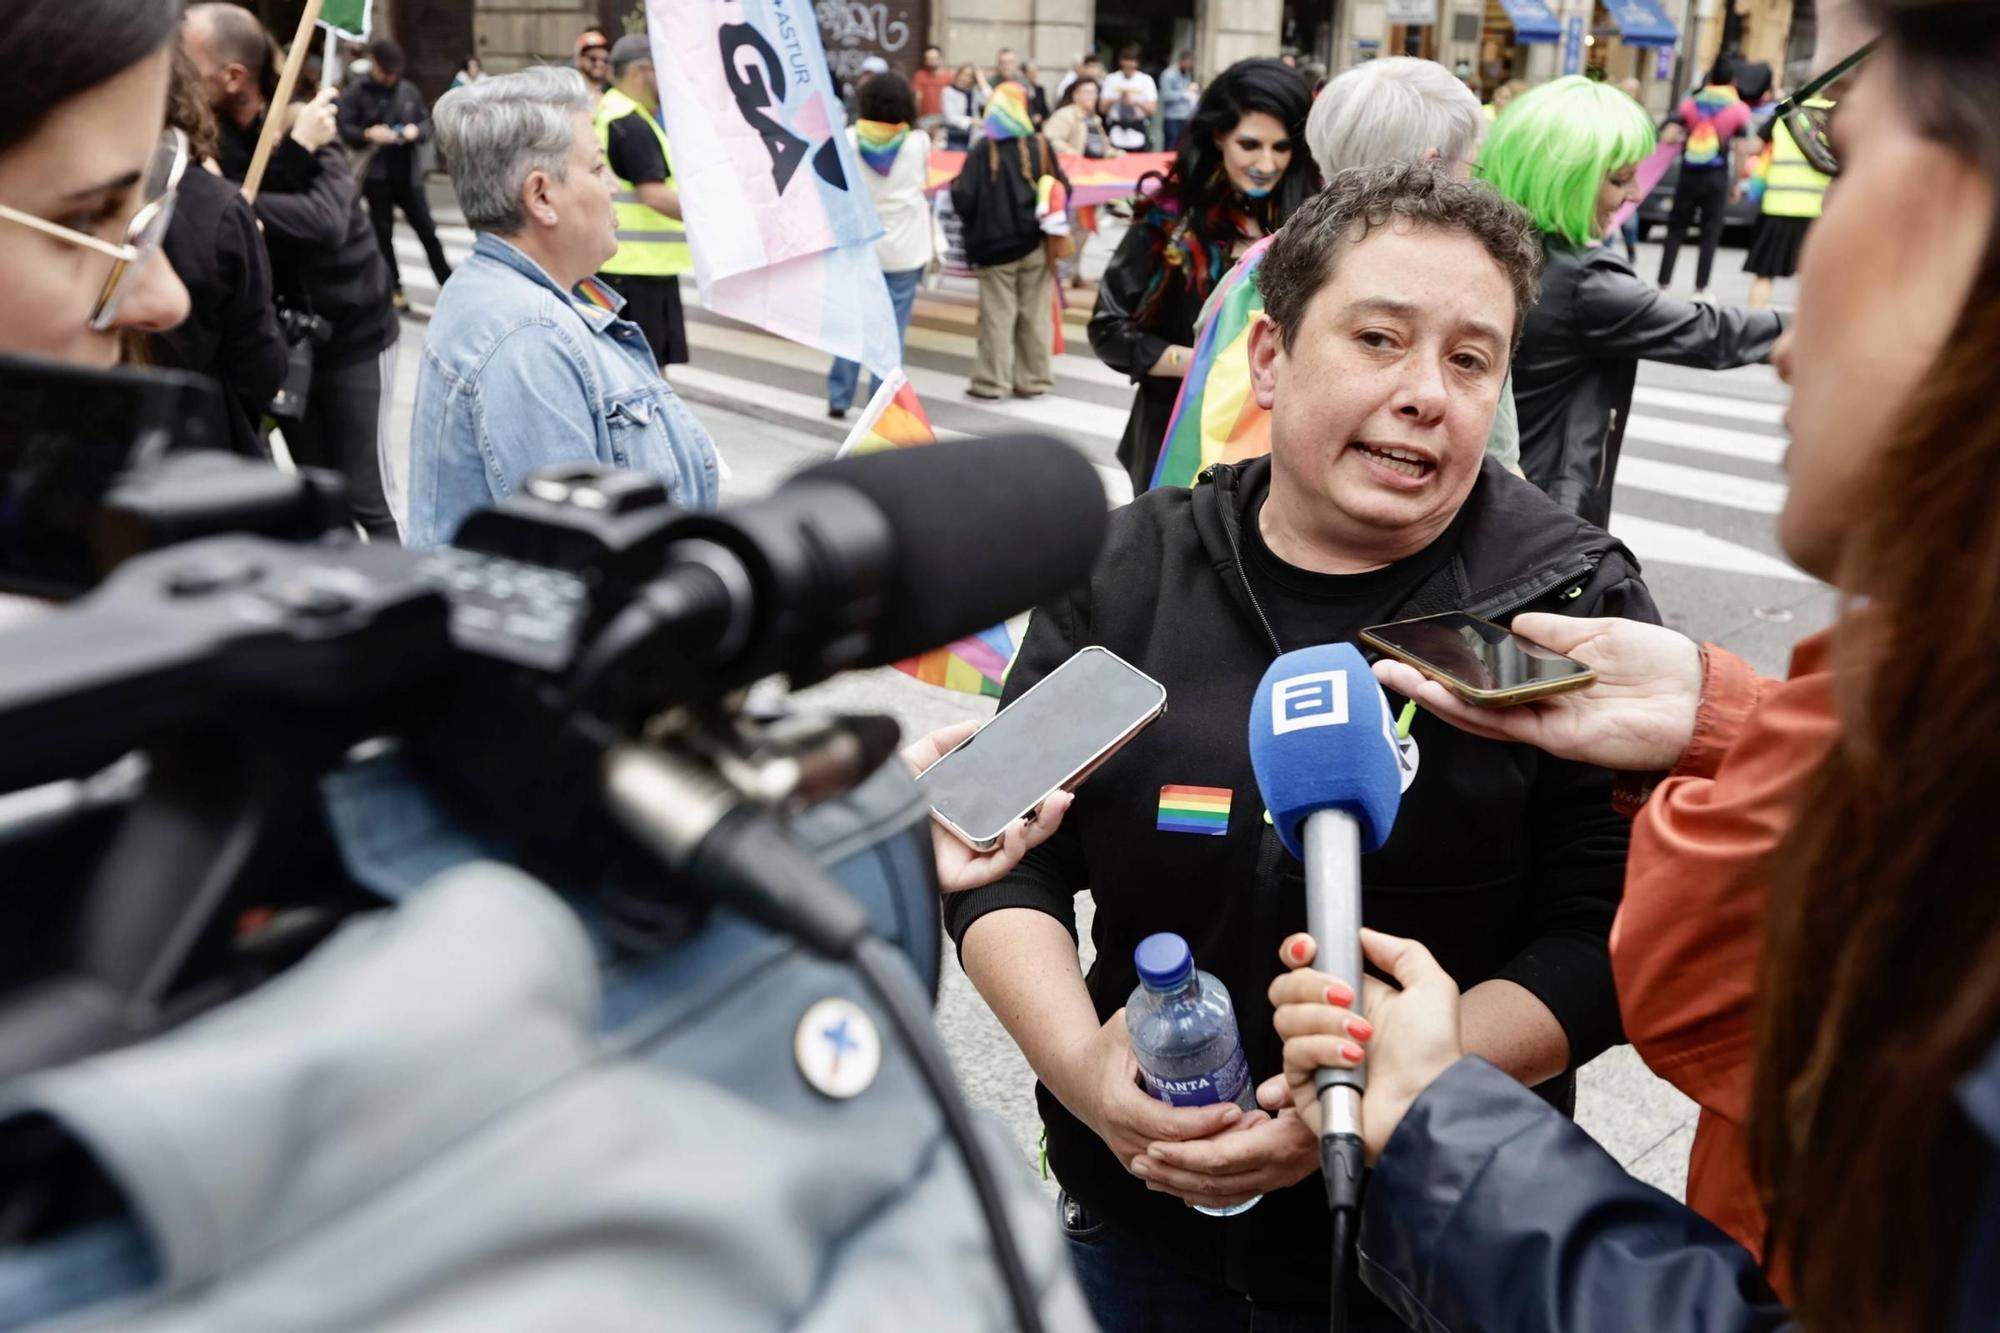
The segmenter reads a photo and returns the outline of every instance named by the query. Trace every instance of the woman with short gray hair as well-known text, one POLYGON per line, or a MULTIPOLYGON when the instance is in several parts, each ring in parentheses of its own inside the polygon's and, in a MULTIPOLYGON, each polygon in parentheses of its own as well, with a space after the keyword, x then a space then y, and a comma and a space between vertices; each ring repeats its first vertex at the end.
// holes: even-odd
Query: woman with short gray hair
POLYGON ((439 151, 447 164, 461 210, 472 229, 510 235, 523 229, 521 186, 531 171, 542 170, 560 182, 571 145, 574 115, 592 116, 597 101, 575 69, 541 66, 456 87, 437 103, 433 115, 439 151))
POLYGON ((433 112, 440 144, 462 211, 478 234, 473 252, 442 289, 426 338, 413 423, 408 542, 417 547, 449 543, 465 516, 516 491, 533 471, 583 460, 651 473, 663 482, 673 503, 698 510, 714 505, 718 462, 707 434, 662 378, 641 328, 621 316, 624 297, 593 275, 616 251, 612 178, 591 122, 596 100, 575 70, 544 68, 491 77, 446 93, 433 112))
POLYGON ((1325 180, 1348 168, 1372 166, 1391 161, 1442 160, 1460 177, 1473 167, 1487 123, 1477 98, 1440 63, 1408 57, 1392 57, 1361 64, 1331 81, 1316 100, 1305 130, 1308 146, 1325 180))

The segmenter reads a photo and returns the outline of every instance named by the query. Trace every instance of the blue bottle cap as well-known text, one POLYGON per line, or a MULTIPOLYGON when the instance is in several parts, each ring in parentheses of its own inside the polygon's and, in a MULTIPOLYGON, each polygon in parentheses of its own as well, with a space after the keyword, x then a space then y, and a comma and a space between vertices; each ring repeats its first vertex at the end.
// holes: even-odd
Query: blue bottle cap
POLYGON ((1142 940, 1135 950, 1135 965, 1142 983, 1150 990, 1163 993, 1179 988, 1192 977, 1194 966, 1189 947, 1184 938, 1174 932, 1155 933, 1142 940))

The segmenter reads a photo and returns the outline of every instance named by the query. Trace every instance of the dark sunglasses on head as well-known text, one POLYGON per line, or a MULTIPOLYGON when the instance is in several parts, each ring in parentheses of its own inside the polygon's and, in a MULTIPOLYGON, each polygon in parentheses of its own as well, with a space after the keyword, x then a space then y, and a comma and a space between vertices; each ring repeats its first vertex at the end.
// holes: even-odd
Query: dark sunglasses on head
POLYGON ((1839 174, 1840 164, 1829 133, 1834 106, 1823 98, 1822 94, 1855 69, 1873 52, 1878 43, 1871 41, 1782 101, 1773 116, 1783 122, 1808 163, 1816 170, 1830 178, 1839 174))

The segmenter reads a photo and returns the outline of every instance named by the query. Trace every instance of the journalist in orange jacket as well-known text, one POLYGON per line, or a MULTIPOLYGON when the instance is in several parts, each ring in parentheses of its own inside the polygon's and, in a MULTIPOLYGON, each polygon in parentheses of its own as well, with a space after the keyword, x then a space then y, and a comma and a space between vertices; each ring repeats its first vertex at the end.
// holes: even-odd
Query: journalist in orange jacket
MULTIPOLYGON (((1797 328, 1776 358, 1793 391, 1782 545, 1799 566, 1836 584, 1851 600, 1833 631, 1798 646, 1788 680, 1762 681, 1726 650, 1633 622, 1524 615, 1518 631, 1596 667, 1593 689, 1517 709, 1472 710, 1404 666, 1378 664, 1382 682, 1468 730, 1624 771, 1635 819, 1625 895, 1611 950, 1624 1023, 1642 1055, 1704 1108, 1689 1179, 1689 1209, 1634 1181, 1581 1132, 1459 1049, 1455 989, 1419 944, 1363 932, 1370 959, 1399 986, 1371 983, 1364 1133, 1376 1162, 1360 1236, 1365 1280, 1416 1327, 1902 1330, 1990 1327, 2000 1288, 1990 1256, 2000 1239, 2000 897, 1992 893, 1990 792, 2000 777, 2000 523, 2000 430, 1986 406, 2000 388, 2000 108, 1984 92, 2000 75, 2000 11, 1972 0, 1869 0, 1859 7, 1881 31, 1829 135, 1811 83, 1780 114, 1836 183, 1803 262, 1797 328), (1781 1274, 1789 1311, 1768 1283, 1781 1274)), ((1328 978, 1301 966, 1273 984, 1272 1001, 1298 1106, 1313 1108, 1311 1073, 1354 1043, 1348 1012, 1327 1002, 1328 978)))

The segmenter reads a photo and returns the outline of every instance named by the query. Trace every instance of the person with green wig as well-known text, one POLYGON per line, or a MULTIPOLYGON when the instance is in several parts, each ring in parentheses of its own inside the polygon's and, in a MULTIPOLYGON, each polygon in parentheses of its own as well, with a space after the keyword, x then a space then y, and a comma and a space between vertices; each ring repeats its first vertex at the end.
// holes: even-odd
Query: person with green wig
POLYGON ((1618 88, 1570 75, 1515 98, 1486 137, 1476 173, 1505 197, 1525 208, 1542 237, 1547 261, 1537 303, 1530 312, 1513 364, 1523 472, 1560 504, 1600 527, 1609 523, 1612 491, 1640 359, 1711 369, 1766 362, 1786 324, 1777 312, 1684 301, 1665 295, 1635 272, 1627 258, 1599 242, 1616 210, 1639 197, 1634 183, 1638 165, 1655 147, 1655 129, 1645 109, 1618 88))

